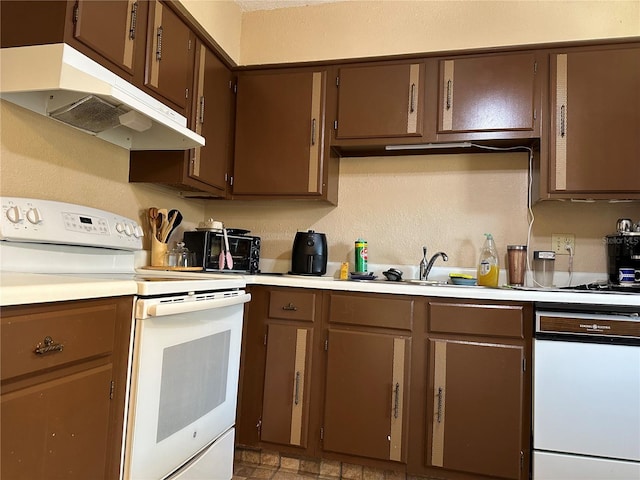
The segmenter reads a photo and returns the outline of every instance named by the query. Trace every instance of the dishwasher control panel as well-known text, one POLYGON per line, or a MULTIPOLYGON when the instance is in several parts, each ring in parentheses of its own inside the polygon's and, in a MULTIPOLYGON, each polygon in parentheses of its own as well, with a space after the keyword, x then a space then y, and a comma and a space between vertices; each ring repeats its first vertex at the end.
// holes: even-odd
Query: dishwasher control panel
POLYGON ((0 240, 8 241, 75 245, 128 250, 141 250, 142 246, 143 229, 136 221, 113 213, 85 206, 56 201, 16 197, 0 197, 1 210, 0 229, 0 240))

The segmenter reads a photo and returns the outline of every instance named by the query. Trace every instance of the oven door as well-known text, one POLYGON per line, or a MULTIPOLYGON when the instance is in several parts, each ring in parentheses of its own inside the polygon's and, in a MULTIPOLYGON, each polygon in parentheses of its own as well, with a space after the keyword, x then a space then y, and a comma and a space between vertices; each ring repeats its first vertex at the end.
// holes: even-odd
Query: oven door
POLYGON ((640 348, 636 345, 579 341, 565 341, 537 338, 534 342, 534 415, 533 438, 534 448, 533 477, 537 480, 599 479, 604 480, 640 478, 640 348))
MULTIPOLYGON (((133 355, 131 390, 125 462, 125 479, 161 479, 182 466, 199 452, 225 434, 235 423, 243 313, 243 305, 251 296, 239 291, 236 297, 196 301, 174 301, 170 298, 138 300, 136 320, 133 355)), ((234 454, 231 450, 228 461, 232 463, 234 454)))

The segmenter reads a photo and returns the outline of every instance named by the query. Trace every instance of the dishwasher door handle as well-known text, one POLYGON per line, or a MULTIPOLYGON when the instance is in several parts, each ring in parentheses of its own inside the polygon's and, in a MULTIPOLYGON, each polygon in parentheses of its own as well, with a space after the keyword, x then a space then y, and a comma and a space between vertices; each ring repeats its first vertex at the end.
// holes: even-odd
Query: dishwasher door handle
POLYGON ((181 302, 150 305, 146 312, 148 316, 158 317, 162 316, 179 314, 220 308, 242 304, 249 302, 252 294, 246 293, 242 295, 219 299, 205 300, 186 302, 181 302))

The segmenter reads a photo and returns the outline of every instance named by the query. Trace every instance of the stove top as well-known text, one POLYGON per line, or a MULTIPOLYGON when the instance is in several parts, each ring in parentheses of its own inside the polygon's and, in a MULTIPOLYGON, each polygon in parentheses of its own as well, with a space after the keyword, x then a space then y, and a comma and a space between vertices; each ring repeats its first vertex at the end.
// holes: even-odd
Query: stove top
POLYGON ((627 293, 636 294, 640 294, 640 282, 636 282, 627 284, 615 284, 603 282, 595 282, 576 286, 562 287, 563 290, 583 291, 604 292, 627 293))

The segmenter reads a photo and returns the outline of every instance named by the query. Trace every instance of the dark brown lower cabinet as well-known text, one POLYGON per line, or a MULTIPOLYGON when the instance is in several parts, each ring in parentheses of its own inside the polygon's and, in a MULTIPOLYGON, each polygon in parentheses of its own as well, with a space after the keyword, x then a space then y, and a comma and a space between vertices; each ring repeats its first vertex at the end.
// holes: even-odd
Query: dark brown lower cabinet
POLYGON ((310 424, 312 396, 314 392, 314 376, 313 351, 318 349, 315 322, 320 306, 321 294, 313 290, 276 287, 251 287, 252 300, 245 311, 239 406, 238 411, 236 444, 248 446, 260 446, 267 449, 302 455, 312 455, 312 449, 316 444, 310 434, 310 424))
POLYGON ((411 438, 422 445, 412 452, 409 471, 416 474, 437 475, 446 478, 483 478, 520 479, 528 478, 530 457, 531 374, 529 364, 533 313, 530 305, 476 301, 430 299, 427 303, 424 339, 414 366, 424 380, 417 395, 423 401, 413 410, 416 420, 424 413, 422 439, 415 430, 411 438))
POLYGON ((528 303, 417 297, 398 295, 253 285, 245 322, 237 432, 237 443, 306 458, 322 458, 404 473, 448 480, 505 479, 522 480, 528 478, 530 467, 531 393, 530 368, 533 310, 528 303))
POLYGON ((322 431, 322 451, 358 456, 365 458, 406 463, 406 446, 409 376, 409 363, 411 348, 411 331, 413 324, 413 300, 401 297, 386 295, 326 293, 325 307, 327 325, 325 391, 322 431))
POLYGON ((1 477, 8 480, 95 479, 115 480, 119 478, 127 379, 127 366, 133 302, 132 297, 111 298, 21 306, 3 307, 0 312, 2 325, 1 350, 1 477))

